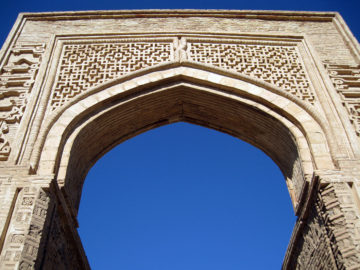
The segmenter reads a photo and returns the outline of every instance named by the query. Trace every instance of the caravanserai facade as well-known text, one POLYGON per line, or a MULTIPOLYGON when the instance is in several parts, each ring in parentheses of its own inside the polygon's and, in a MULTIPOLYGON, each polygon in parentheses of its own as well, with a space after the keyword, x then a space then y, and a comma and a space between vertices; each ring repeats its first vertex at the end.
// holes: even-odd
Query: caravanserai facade
POLYGON ((199 11, 191 10, 169 11, 150 10, 146 11, 107 11, 21 14, 15 24, 0 53, 0 269, 90 269, 77 232, 77 214, 83 182, 89 169, 102 155, 121 142, 149 129, 179 121, 186 121, 225 132, 250 143, 267 153, 282 170, 290 194, 295 212, 298 217, 283 263, 283 269, 360 269, 360 64, 360 47, 338 13, 247 11, 199 11))

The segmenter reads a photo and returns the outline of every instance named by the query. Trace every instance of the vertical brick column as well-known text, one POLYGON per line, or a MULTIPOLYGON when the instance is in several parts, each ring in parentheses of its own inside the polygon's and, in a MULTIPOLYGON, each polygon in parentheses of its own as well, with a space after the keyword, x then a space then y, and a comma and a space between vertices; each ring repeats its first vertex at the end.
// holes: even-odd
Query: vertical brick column
POLYGON ((336 172, 321 172, 314 176, 312 186, 309 190, 308 195, 300 214, 283 264, 283 269, 360 269, 360 217, 358 204, 357 181, 356 177, 343 174, 336 172))
POLYGON ((76 228, 67 220, 66 215, 58 195, 54 186, 50 187, 44 187, 33 185, 17 188, 13 195, 14 202, 12 211, 10 211, 8 224, 4 225, 5 230, 0 259, 0 269, 89 269, 89 267, 81 245, 77 235, 76 228))
POLYGON ((5 177, 7 176, 3 177, 0 177, 0 252, 2 250, 7 230, 13 210, 15 203, 17 190, 16 186, 12 184, 11 179, 11 177, 5 177))
POLYGON ((333 248, 333 252, 339 265, 346 269, 360 269, 360 244, 359 239, 360 227, 359 210, 356 204, 357 198, 356 199, 357 194, 353 192, 354 182, 348 182, 328 183, 324 181, 320 190, 320 197, 321 195, 320 206, 324 216, 325 226, 331 243, 333 248))
POLYGON ((44 237, 47 233, 46 229, 49 224, 50 217, 53 211, 53 204, 49 191, 40 187, 32 186, 28 186, 26 187, 18 188, 16 193, 14 195, 15 204, 11 216, 10 221, 6 229, 6 235, 4 241, 0 259, 0 269, 35 269, 37 264, 41 259, 42 251, 44 244, 44 237))

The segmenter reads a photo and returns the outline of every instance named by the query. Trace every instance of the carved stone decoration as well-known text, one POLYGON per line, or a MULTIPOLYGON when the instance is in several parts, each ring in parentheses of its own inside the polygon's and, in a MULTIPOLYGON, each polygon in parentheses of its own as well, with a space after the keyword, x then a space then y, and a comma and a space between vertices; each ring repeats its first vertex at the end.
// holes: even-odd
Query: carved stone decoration
POLYGON ((188 57, 191 61, 203 63, 230 70, 270 83, 298 97, 303 100, 313 104, 315 100, 314 94, 310 88, 310 84, 296 47, 292 46, 259 45, 249 44, 209 42, 199 41, 190 41, 187 47, 188 57))
POLYGON ((137 70, 174 60, 180 62, 189 61, 207 64, 233 71, 270 83, 290 93, 311 104, 315 103, 315 96, 310 87, 310 83, 296 46, 258 45, 243 43, 227 43, 217 39, 210 42, 196 42, 181 36, 170 41, 161 42, 143 39, 142 41, 121 41, 115 42, 109 39, 101 42, 96 41, 83 43, 67 44, 63 45, 61 58, 51 100, 51 109, 54 110, 90 88, 137 70))
POLYGON ((328 70, 331 79, 335 88, 340 95, 342 99, 343 103, 349 114, 351 123, 353 124, 357 135, 360 136, 360 79, 360 65, 355 66, 345 65, 341 65, 325 64, 328 70))
POLYGON ((44 227, 48 218, 48 210, 51 210, 49 193, 40 188, 30 187, 26 187, 21 190, 17 196, 16 204, 14 209, 14 213, 8 228, 8 237, 6 238, 0 260, 0 268, 5 269, 14 267, 18 265, 19 269, 34 269, 35 262, 39 259, 38 250, 43 240, 44 227))
POLYGON ((11 150, 11 143, 9 137, 13 137, 15 131, 21 120, 27 104, 29 96, 36 78, 41 60, 42 55, 45 49, 45 44, 19 44, 11 49, 4 65, 0 69, 0 161, 4 161, 7 160, 11 150))
POLYGON ((9 131, 9 128, 6 122, 4 121, 0 121, 0 160, 6 160, 10 153, 10 146, 9 142, 6 137, 6 135, 9 131))
POLYGON ((172 60, 173 56, 173 46, 172 42, 135 42, 108 42, 99 43, 71 44, 64 45, 57 78, 55 83, 55 87, 52 95, 51 104, 53 110, 63 105, 69 100, 90 88, 125 74, 172 60))
POLYGON ((185 38, 183 37, 179 39, 176 39, 175 42, 175 59, 180 62, 186 61, 187 59, 187 42, 185 38))

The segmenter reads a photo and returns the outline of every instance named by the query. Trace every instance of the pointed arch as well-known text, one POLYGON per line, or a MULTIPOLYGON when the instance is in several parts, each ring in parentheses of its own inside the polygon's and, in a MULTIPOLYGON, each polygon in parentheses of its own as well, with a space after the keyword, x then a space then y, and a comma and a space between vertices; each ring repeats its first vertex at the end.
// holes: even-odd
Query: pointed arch
POLYGON ((52 114, 46 122, 50 123, 43 131, 32 155, 32 165, 40 176, 54 174, 59 184, 66 190, 71 190, 67 196, 75 212, 78 206, 83 182, 89 169, 102 155, 121 142, 149 129, 173 122, 184 121, 223 131, 250 143, 261 149, 272 158, 284 174, 294 205, 298 202, 304 184, 316 169, 335 169, 330 152, 335 150, 331 143, 325 121, 313 108, 297 98, 268 84, 240 75, 227 74, 203 69, 198 65, 188 66, 177 66, 167 65, 166 67, 150 69, 95 87, 52 114))

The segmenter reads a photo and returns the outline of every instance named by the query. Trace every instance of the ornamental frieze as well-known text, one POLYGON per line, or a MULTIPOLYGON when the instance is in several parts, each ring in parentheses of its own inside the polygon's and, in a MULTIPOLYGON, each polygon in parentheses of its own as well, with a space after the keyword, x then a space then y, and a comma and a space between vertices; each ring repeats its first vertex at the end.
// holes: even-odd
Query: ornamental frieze
POLYGON ((311 89, 309 79, 301 59, 296 43, 280 44, 260 44, 256 42, 238 40, 204 39, 183 38, 165 38, 161 40, 152 39, 94 40, 64 42, 59 63, 50 103, 52 111, 62 106, 70 100, 91 88, 135 71, 169 62, 184 61, 199 63, 238 73, 273 85, 311 104, 315 103, 315 95, 311 89))

